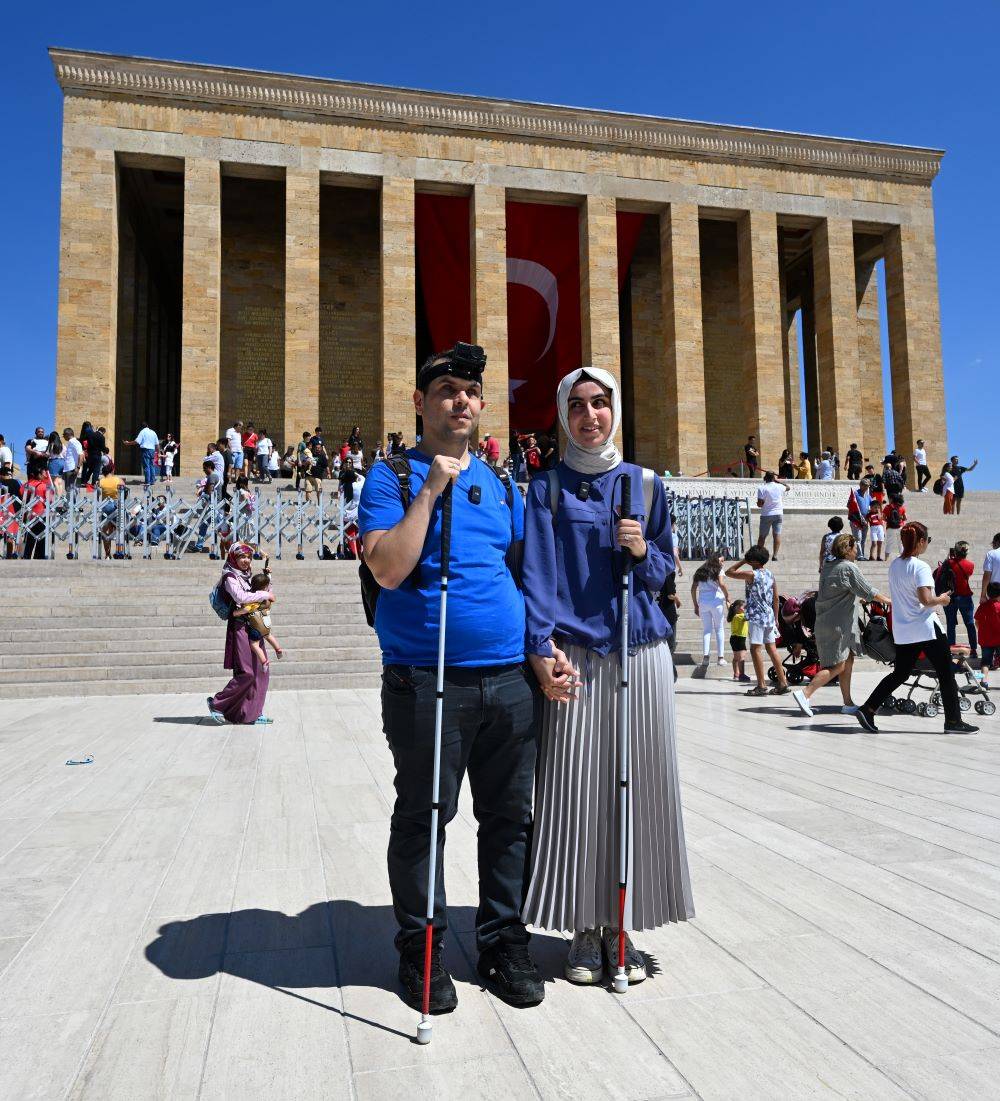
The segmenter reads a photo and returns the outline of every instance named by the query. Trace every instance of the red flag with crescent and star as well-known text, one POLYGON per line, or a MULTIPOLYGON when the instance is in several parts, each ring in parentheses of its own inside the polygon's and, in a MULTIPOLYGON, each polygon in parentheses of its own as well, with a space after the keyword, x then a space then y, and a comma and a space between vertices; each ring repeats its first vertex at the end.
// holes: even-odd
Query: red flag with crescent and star
MULTIPOLYGON (((580 283, 580 210, 576 206, 511 202, 506 203, 507 237, 508 376, 511 428, 522 431, 548 429, 556 422, 555 394, 559 378, 581 365, 582 351, 580 283)), ((471 326, 470 203, 468 197, 417 194, 416 237, 419 276, 433 347, 446 348, 457 340, 470 340, 471 326)), ((617 213, 619 289, 625 280, 645 214, 617 213)))

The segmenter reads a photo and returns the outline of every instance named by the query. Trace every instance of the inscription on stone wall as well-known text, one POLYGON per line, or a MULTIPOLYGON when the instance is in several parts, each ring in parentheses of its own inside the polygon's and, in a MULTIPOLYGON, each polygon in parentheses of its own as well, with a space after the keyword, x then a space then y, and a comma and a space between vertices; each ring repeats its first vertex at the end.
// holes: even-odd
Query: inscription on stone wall
POLYGON ((280 432, 283 403, 283 309, 271 306, 245 304, 237 312, 238 330, 236 353, 236 392, 238 404, 238 416, 245 421, 253 420, 257 427, 266 427, 272 432, 280 432))
POLYGON ((380 419, 381 396, 380 343, 380 271, 378 194, 370 191, 324 186, 321 190, 320 331, 320 419, 328 444, 339 446, 355 423, 360 425, 367 455, 378 442, 375 435, 380 419))

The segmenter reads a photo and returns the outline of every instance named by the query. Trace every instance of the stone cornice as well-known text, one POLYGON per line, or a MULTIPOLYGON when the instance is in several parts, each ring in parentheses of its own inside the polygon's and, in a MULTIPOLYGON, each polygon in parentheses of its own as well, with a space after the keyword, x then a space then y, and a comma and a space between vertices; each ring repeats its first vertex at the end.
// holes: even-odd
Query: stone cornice
POLYGON ((939 150, 643 116, 431 92, 62 49, 49 50, 56 76, 65 94, 110 96, 127 99, 162 99, 177 103, 258 110, 321 120, 338 120, 579 145, 603 149, 809 169, 815 171, 897 179, 927 185, 936 176, 943 153, 939 150))

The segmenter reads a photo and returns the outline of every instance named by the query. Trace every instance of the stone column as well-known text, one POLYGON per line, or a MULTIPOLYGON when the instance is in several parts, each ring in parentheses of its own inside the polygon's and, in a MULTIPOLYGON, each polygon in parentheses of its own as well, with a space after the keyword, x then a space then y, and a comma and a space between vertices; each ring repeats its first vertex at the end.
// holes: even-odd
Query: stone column
POLYGON ((485 403, 480 424, 480 438, 488 432, 500 442, 501 459, 507 454, 509 443, 509 404, 506 248, 506 193, 505 188, 476 183, 471 204, 471 238, 472 320, 473 342, 482 346, 487 354, 487 369, 484 376, 485 403))
MULTIPOLYGON (((55 412, 57 431, 71 425, 78 434, 84 419, 107 428, 109 446, 114 447, 118 285, 118 194, 115 152, 77 147, 64 141, 62 163, 56 395, 55 412)), ((20 441, 9 441, 15 452, 20 441)))
POLYGON ((877 464, 886 451, 885 424, 883 405, 881 338, 876 261, 866 261, 856 265, 856 289, 859 367, 859 390, 861 406, 862 438, 859 444, 864 454, 877 464))
POLYGON ((618 278, 617 267, 617 224, 615 199, 603 196, 587 196, 581 209, 580 218, 581 320, 582 330, 582 362, 607 371, 621 381, 618 278))
POLYGON ((849 220, 831 218, 820 222, 811 235, 814 275, 814 299, 820 399, 822 444, 838 451, 842 464, 849 445, 861 439, 861 408, 859 397, 858 336, 853 226, 849 220))
MULTIPOLYGON (((289 168, 286 173, 285 298, 284 405, 284 440, 279 442, 284 447, 299 440, 303 431, 312 430, 319 423, 319 326, 320 228, 319 219, 320 177, 318 168, 289 168)), ((342 431, 338 426, 322 426, 330 431, 342 431)))
POLYGON ((416 364, 415 285, 415 185, 413 178, 387 176, 382 179, 381 202, 381 256, 382 270, 381 293, 381 388, 376 407, 379 411, 375 435, 385 441, 388 432, 402 431, 406 444, 413 446, 415 415, 412 397, 414 389, 416 364))
POLYGON ((745 402, 746 434, 756 434, 762 468, 775 468, 785 441, 784 390, 776 214, 750 210, 741 217, 738 227, 739 287, 740 313, 743 344, 743 383, 745 402))
POLYGON ((673 204, 660 214, 661 295, 666 362, 665 366, 666 464, 669 469, 695 475, 708 468, 699 228, 697 205, 673 204))
POLYGON ((190 476, 200 472, 206 444, 219 436, 221 248, 221 175, 219 161, 190 157, 184 163, 184 194, 180 445, 182 458, 181 473, 190 476))
POLYGON ((885 237, 885 270, 895 447, 910 462, 916 438, 925 439, 931 469, 947 460, 949 456, 945 415, 936 255, 933 227, 908 225, 890 228, 885 237))

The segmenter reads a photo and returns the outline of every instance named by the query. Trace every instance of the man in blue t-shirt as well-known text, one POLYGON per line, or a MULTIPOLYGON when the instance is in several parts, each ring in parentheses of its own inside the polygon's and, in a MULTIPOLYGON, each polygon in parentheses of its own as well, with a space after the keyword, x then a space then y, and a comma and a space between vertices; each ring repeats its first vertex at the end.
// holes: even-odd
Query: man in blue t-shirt
POLYGON ((530 846, 532 792, 540 695, 524 664, 524 602, 509 566, 523 538, 524 503, 517 489, 509 491, 491 469, 468 451, 483 406, 481 349, 460 345, 428 359, 418 374, 414 405, 424 424, 420 447, 406 451, 410 466, 410 505, 404 509, 399 478, 387 461, 374 464, 362 490, 359 514, 366 563, 381 586, 375 624, 383 654, 382 723, 394 758, 396 799, 389 832, 388 867, 398 932, 399 976, 408 1005, 421 1006, 435 715, 440 573, 441 494, 451 482, 453 499, 447 612, 435 925, 431 980, 431 1012, 449 1012, 458 1003, 454 985, 441 963, 441 945, 447 923, 442 857, 447 823, 456 815, 462 776, 468 770, 477 821, 480 897, 476 919, 480 974, 505 1000, 518 1005, 535 1005, 545 997, 541 978, 527 951, 529 936, 521 919, 530 846))

